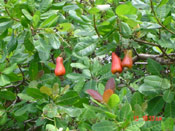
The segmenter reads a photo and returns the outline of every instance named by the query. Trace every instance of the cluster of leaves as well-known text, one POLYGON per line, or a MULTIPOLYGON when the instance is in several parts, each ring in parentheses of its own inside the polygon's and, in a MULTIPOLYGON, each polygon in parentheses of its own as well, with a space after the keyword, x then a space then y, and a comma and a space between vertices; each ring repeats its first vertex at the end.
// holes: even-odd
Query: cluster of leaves
MULTIPOLYGON (((93 0, 65 0, 61 1, 57 0, 0 0, 0 130, 44 130, 55 131, 59 130, 102 131, 119 131, 123 130, 130 131, 140 131, 173 130, 175 121, 175 62, 175 28, 175 5, 174 0, 93 0), (131 70, 126 69, 119 75, 115 75, 111 73, 111 69, 110 54, 118 48, 122 50, 128 48, 132 48, 134 52, 134 64, 131 70), (56 57, 61 55, 64 59, 64 63, 66 70, 66 75, 63 77, 56 77, 54 73, 56 57), (104 96, 103 99, 109 99, 108 101, 99 103, 98 98, 102 99, 105 88, 115 89, 114 94, 104 96), (145 121, 142 117, 149 116, 163 117, 162 121, 145 121), (91 93, 92 97, 88 95, 87 91, 97 91, 98 93, 91 93), (135 122, 134 117, 138 116, 139 120, 135 122)), ((124 55, 121 51, 121 58, 124 55)))

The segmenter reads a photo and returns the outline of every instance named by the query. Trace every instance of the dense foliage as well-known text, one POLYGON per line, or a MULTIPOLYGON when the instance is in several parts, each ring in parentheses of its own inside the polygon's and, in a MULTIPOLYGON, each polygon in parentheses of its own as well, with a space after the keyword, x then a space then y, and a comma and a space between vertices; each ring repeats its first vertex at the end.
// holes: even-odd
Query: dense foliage
POLYGON ((175 128, 175 77, 175 4, 174 0, 0 0, 0 130, 46 130, 53 131, 62 130, 67 131, 71 130, 86 131, 162 131, 173 131, 175 128), (113 74, 111 71, 111 58, 112 52, 116 52, 119 57, 123 60, 125 51, 130 49, 133 53, 133 65, 131 69, 123 68, 122 73, 113 74), (66 71, 65 76, 55 76, 54 72, 56 65, 56 59, 58 56, 63 57, 63 61, 66 71))

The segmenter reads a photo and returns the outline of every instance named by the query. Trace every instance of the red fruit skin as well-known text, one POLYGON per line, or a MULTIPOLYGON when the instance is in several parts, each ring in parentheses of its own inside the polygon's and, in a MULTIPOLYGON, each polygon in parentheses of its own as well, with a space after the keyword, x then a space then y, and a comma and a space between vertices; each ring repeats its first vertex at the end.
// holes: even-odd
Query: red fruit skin
POLYGON ((112 59, 111 72, 114 74, 117 72, 121 73, 122 71, 122 67, 120 58, 114 53, 116 52, 112 52, 112 59))
POLYGON ((127 50, 125 53, 125 56, 123 60, 122 61, 122 67, 125 67, 132 68, 133 63, 132 56, 132 51, 131 50, 127 50))
POLYGON ((63 64, 63 58, 61 57, 57 57, 56 62, 55 75, 57 76, 61 76, 65 74, 66 72, 65 68, 63 64))

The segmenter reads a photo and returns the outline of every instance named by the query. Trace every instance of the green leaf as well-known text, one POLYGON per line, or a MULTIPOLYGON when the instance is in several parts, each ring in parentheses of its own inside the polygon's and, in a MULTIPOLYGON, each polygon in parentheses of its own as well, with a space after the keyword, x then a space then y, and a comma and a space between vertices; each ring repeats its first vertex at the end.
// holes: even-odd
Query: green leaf
POLYGON ((40 12, 43 13, 48 10, 51 5, 53 1, 54 0, 42 0, 41 4, 40 5, 40 12))
POLYGON ((7 113, 4 113, 2 117, 1 115, 0 121, 0 125, 4 126, 3 125, 8 121, 7 113))
POLYGON ((0 99, 10 100, 11 101, 16 99, 16 97, 14 93, 10 91, 0 91, 0 99))
POLYGON ((13 21, 9 21, 11 20, 7 21, 0 21, 0 33, 4 32, 4 31, 10 27, 13 23, 13 21))
POLYGON ((137 104, 141 105, 143 103, 143 99, 142 95, 138 92, 135 92, 132 97, 131 99, 131 103, 132 107, 133 107, 137 104))
POLYGON ((127 23, 121 22, 121 33, 124 35, 122 36, 129 38, 127 37, 131 37, 129 36, 133 33, 132 32, 128 24, 127 23))
POLYGON ((26 9, 22 9, 22 12, 27 19, 31 21, 32 20, 32 16, 30 14, 26 9))
POLYGON ((27 5, 31 13, 32 12, 33 14, 35 7, 35 0, 27 0, 27 5))
POLYGON ((17 64, 15 62, 14 64, 7 68, 3 71, 2 72, 2 73, 7 75, 8 74, 12 73, 15 68, 16 70, 17 64))
POLYGON ((119 5, 120 6, 117 6, 116 10, 116 14, 120 16, 121 15, 127 15, 136 14, 137 13, 137 9, 130 3, 132 2, 127 2, 127 3, 119 5))
POLYGON ((69 73, 71 74, 67 74, 66 77, 71 80, 73 81, 77 81, 83 78, 84 80, 86 77, 87 76, 77 73, 69 73))
POLYGON ((26 90, 28 95, 36 99, 41 99, 45 98, 45 95, 41 93, 39 89, 35 88, 27 88, 27 90, 26 90))
POLYGON ((160 128, 164 131, 173 131, 173 125, 174 127, 173 118, 167 118, 166 120, 161 122, 162 128, 160 128))
POLYGON ((46 126, 46 130, 49 131, 59 131, 55 126, 51 124, 47 124, 46 126))
POLYGON ((71 91, 67 92, 67 93, 60 97, 59 98, 57 101, 57 104, 64 105, 72 105, 76 103, 80 98, 77 93, 77 92, 74 91, 71 91))
POLYGON ((151 74, 156 75, 160 75, 160 71, 164 70, 163 69, 163 67, 157 62, 149 58, 148 58, 147 62, 148 61, 147 69, 151 74))
POLYGON ((82 91, 83 87, 84 87, 85 81, 84 79, 80 79, 74 86, 73 88, 77 93, 78 91, 78 93, 82 91))
POLYGON ((31 33, 32 32, 26 32, 25 34, 24 43, 25 49, 32 52, 34 50, 33 39, 31 33))
POLYGON ((140 0, 132 0, 132 5, 138 9, 145 9, 149 7, 149 5, 140 0))
POLYGON ((15 36, 14 38, 14 33, 12 33, 11 38, 7 45, 8 52, 9 54, 16 49, 17 45, 17 42, 15 36))
POLYGON ((39 54, 39 56, 42 61, 46 61, 49 57, 50 53, 50 47, 41 37, 40 40, 35 41, 34 44, 35 47, 39 54))
POLYGON ((126 129, 126 131, 138 131, 136 130, 140 131, 140 127, 142 127, 145 123, 145 121, 144 120, 139 118, 139 120, 138 121, 134 121, 130 123, 130 124, 126 129))
POLYGON ((168 48, 172 49, 171 48, 175 49, 175 44, 174 40, 171 39, 168 35, 164 34, 163 33, 160 40, 158 40, 158 43, 163 47, 168 48))
POLYGON ((158 29, 162 27, 160 25, 156 23, 146 22, 142 22, 142 24, 140 25, 142 29, 148 30, 151 29, 158 29))
POLYGON ((19 98, 25 101, 34 101, 34 99, 26 94, 22 93, 19 93, 18 96, 19 98))
POLYGON ((69 13, 70 17, 77 22, 81 23, 82 24, 88 24, 82 20, 81 17, 78 16, 74 10, 70 10, 69 13))
POLYGON ((71 117, 79 117, 81 115, 82 111, 80 108, 72 107, 60 107, 61 112, 65 112, 67 114, 71 117))
POLYGON ((10 82, 9 78, 5 75, 1 74, 0 77, 0 86, 4 86, 8 84, 10 84, 10 82))
POLYGON ((37 27, 40 20, 40 11, 36 11, 35 14, 34 13, 32 20, 33 18, 33 26, 36 28, 37 27))
POLYGON ((151 76, 146 76, 144 80, 144 83, 151 86, 159 88, 161 87, 162 81, 163 79, 158 76, 154 75, 149 75, 151 76))
POLYGON ((97 8, 95 7, 92 8, 88 10, 90 11, 88 11, 89 13, 94 15, 98 13, 99 12, 101 11, 97 8))
POLYGON ((84 65, 85 64, 79 63, 71 63, 71 67, 82 69, 86 69, 89 68, 84 65))
POLYGON ((44 106, 43 111, 44 116, 46 116, 50 118, 52 118, 56 117, 57 113, 57 106, 53 104, 48 104, 44 106))
POLYGON ((48 34, 47 36, 50 44, 51 45, 53 49, 59 49, 60 47, 60 43, 59 39, 56 35, 52 34, 48 34))
POLYGON ((129 119, 131 111, 132 111, 131 106, 129 103, 125 103, 121 109, 120 112, 120 120, 123 120, 121 121, 129 119))
POLYGON ((160 131, 161 129, 161 125, 160 121, 146 121, 144 125, 142 126, 141 130, 144 131, 160 131))
POLYGON ((47 27, 51 27, 55 25, 56 25, 56 23, 59 17, 57 14, 55 14, 51 16, 50 17, 40 24, 41 29, 42 28, 47 27))
POLYGON ((114 131, 115 129, 115 124, 113 122, 105 120, 102 121, 95 124, 93 124, 92 129, 94 131, 114 131))
POLYGON ((77 5, 68 5, 63 7, 63 11, 75 10, 79 8, 77 5))
POLYGON ((171 90, 166 90, 165 92, 164 90, 163 97, 164 101, 168 103, 171 103, 174 99, 174 95, 171 90))
POLYGON ((169 117, 170 117, 174 118, 175 116, 175 109, 174 111, 175 107, 175 102, 171 102, 173 103, 167 103, 165 107, 165 111, 164 114, 166 118, 169 117))
POLYGON ((44 94, 48 94, 46 95, 50 96, 52 95, 52 89, 48 87, 44 86, 43 85, 40 89, 40 92, 44 94))
POLYGON ((32 60, 29 65, 29 75, 31 79, 31 80, 35 80, 38 73, 38 61, 32 60))
POLYGON ((92 54, 96 47, 96 44, 94 42, 88 41, 90 42, 81 42, 77 43, 75 47, 74 46, 74 50, 78 55, 83 56, 87 56, 91 54, 92 54))
POLYGON ((159 114, 162 109, 164 105, 164 102, 162 97, 158 96, 156 97, 155 97, 148 102, 148 106, 147 111, 150 116, 153 116, 158 114, 158 112, 159 114))
POLYGON ((155 87, 144 83, 144 84, 141 85, 138 90, 139 90, 139 92, 145 95, 153 95, 160 94, 161 93, 161 89, 159 88, 155 88, 155 87))
POLYGON ((144 82, 146 84, 155 87, 153 88, 162 89, 166 89, 170 88, 171 84, 170 86, 170 81, 166 79, 163 79, 158 76, 152 75, 145 77, 144 82))
POLYGON ((90 89, 97 90, 97 82, 95 80, 91 80, 87 82, 86 81, 84 88, 84 92, 86 92, 86 90, 90 89))
POLYGON ((14 115, 17 116, 22 116, 23 115, 27 112, 28 108, 26 107, 29 105, 25 105, 19 109, 16 111, 15 111, 14 115))
POLYGON ((166 4, 169 0, 161 0, 160 4, 157 6, 160 7, 166 4))
POLYGON ((63 23, 59 24, 59 27, 57 27, 58 30, 64 32, 68 32, 73 30, 73 25, 70 23, 63 23))
POLYGON ((108 103, 108 105, 112 108, 116 107, 116 106, 120 101, 120 99, 118 95, 116 94, 114 94, 110 96, 108 103))

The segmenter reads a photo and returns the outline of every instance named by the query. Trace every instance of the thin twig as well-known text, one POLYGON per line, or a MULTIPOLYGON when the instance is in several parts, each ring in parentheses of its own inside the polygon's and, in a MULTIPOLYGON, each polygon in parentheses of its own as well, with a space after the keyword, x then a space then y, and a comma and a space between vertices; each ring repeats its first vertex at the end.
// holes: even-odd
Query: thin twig
POLYGON ((15 85, 9 85, 2 88, 12 88, 12 87, 16 88, 23 84, 25 81, 25 76, 23 71, 22 70, 20 65, 18 63, 18 67, 22 75, 23 79, 22 81, 19 81, 19 83, 15 85))
POLYGON ((95 15, 93 15, 93 24, 95 31, 97 34, 100 39, 100 35, 97 28, 96 23, 95 15))
POLYGON ((158 47, 167 58, 169 58, 169 59, 174 61, 175 59, 171 58, 164 50, 161 46, 155 43, 146 41, 144 40, 132 38, 132 39, 140 44, 144 44, 158 47))
MULTIPOLYGON (((149 58, 153 59, 158 62, 165 65, 173 64, 174 61, 172 61, 169 59, 167 59, 163 58, 162 54, 158 55, 148 54, 139 54, 133 57, 133 63, 136 64, 138 63, 135 63, 139 60, 145 60, 149 58)), ((174 53, 170 54, 168 55, 174 55, 174 53)))
POLYGON ((163 27, 161 28, 163 28, 172 34, 175 34, 175 32, 174 32, 170 30, 162 24, 158 17, 157 16, 154 10, 154 8, 152 0, 150 0, 151 7, 152 13, 153 11, 154 16, 156 19, 159 25, 163 27))
POLYGON ((20 20, 12 17, 9 12, 7 8, 5 6, 5 10, 10 18, 18 22, 20 22, 20 20))
POLYGON ((128 87, 132 93, 136 92, 137 91, 133 88, 124 84, 119 84, 117 87, 119 88, 128 87))

